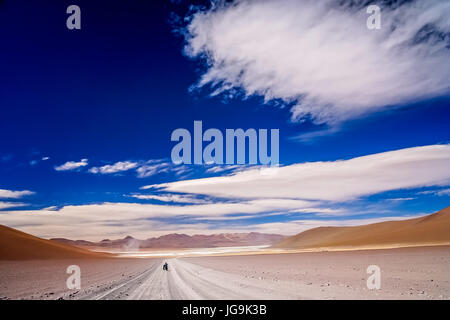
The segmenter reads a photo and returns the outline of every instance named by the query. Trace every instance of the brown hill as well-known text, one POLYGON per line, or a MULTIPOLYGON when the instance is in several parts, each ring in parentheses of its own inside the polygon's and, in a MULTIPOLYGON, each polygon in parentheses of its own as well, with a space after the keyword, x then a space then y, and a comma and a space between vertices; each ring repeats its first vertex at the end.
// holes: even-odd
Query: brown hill
POLYGON ((425 216, 408 220, 384 222, 360 226, 344 227, 322 227, 311 229, 287 238, 272 247, 278 248, 300 249, 321 248, 347 248, 370 247, 386 247, 428 245, 450 244, 450 206, 438 212, 425 216))
POLYGON ((93 252, 73 246, 39 238, 6 226, 0 225, 0 260, 19 260, 42 259, 70 259, 75 258, 79 259, 88 258, 102 258, 111 257, 111 255, 93 252))
POLYGON ((114 240, 106 239, 99 242, 91 242, 83 240, 72 240, 60 238, 50 239, 60 243, 83 247, 96 247, 122 249, 135 249, 158 248, 201 248, 222 247, 243 246, 270 245, 280 241, 285 237, 275 234, 267 234, 252 232, 250 233, 226 233, 207 235, 193 235, 179 234, 175 233, 147 239, 143 240, 136 239, 130 236, 120 239, 114 240))

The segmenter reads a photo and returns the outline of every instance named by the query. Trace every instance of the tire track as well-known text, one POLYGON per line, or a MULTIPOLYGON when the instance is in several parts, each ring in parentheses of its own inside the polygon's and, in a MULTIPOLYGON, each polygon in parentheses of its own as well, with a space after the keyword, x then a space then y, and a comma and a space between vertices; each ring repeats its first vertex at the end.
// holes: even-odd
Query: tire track
POLYGON ((154 270, 158 267, 159 263, 158 262, 154 262, 150 265, 149 269, 141 273, 130 279, 128 279, 123 282, 114 285, 109 287, 106 291, 104 290, 100 292, 98 291, 91 293, 80 298, 82 300, 109 300, 120 299, 130 294, 128 292, 137 287, 140 287, 142 282, 150 275, 153 274, 154 270))

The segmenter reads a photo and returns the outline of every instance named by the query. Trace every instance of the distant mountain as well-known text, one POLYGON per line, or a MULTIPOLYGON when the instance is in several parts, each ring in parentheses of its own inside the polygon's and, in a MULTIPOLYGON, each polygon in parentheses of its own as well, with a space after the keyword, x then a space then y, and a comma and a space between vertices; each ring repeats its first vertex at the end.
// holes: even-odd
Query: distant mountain
POLYGON ((0 260, 19 260, 42 259, 74 259, 97 258, 102 258, 111 257, 108 254, 92 252, 78 247, 39 238, 23 232, 1 225, 0 226, 0 260))
POLYGON ((311 229, 290 237, 288 237, 273 246, 275 248, 298 249, 321 248, 343 248, 384 247, 428 245, 450 244, 450 206, 440 211, 426 216, 412 219, 397 221, 390 221, 359 226, 345 227, 322 227, 311 229))
POLYGON ((226 233, 207 235, 190 235, 174 233, 152 238, 141 240, 128 236, 122 239, 113 240, 105 239, 99 242, 93 242, 82 240, 72 240, 61 238, 53 238, 52 241, 82 247, 97 247, 123 249, 168 248, 199 248, 222 247, 243 246, 270 245, 283 240, 284 236, 273 234, 268 234, 252 232, 250 233, 226 233))

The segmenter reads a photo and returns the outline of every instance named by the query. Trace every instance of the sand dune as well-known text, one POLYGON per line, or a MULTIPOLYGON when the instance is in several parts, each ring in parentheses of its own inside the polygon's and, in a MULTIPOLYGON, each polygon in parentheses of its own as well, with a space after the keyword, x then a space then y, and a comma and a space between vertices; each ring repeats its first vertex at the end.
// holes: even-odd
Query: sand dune
POLYGON ((389 247, 393 247, 450 244, 450 206, 440 211, 423 217, 400 221, 391 221, 360 226, 346 227, 321 227, 309 230, 287 238, 272 247, 276 248, 299 249, 322 248, 328 248, 389 247))
POLYGON ((42 259, 71 259, 75 258, 79 259, 88 258, 103 258, 110 257, 111 255, 93 252, 83 249, 39 238, 5 226, 0 225, 0 260, 19 260, 42 259))

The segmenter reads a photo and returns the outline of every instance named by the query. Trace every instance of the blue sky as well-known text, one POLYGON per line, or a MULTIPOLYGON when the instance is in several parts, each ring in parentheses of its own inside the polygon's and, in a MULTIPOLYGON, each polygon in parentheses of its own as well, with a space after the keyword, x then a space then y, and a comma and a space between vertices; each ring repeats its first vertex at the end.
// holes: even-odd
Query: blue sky
POLYGON ((239 1, 234 5, 195 7, 186 2, 140 1, 115 2, 107 1, 5 1, 0 6, 0 29, 2 34, 0 104, 0 222, 40 236, 97 239, 128 235, 143 237, 171 232, 206 233, 229 231, 256 231, 292 234, 318 225, 351 225, 430 213, 449 205, 450 71, 450 31, 443 19, 450 16, 450 7, 443 1, 435 1, 418 11, 407 4, 396 10, 383 6, 385 28, 375 35, 365 28, 364 8, 358 11, 329 2, 329 8, 308 1, 300 5, 285 0, 278 7, 271 1, 255 2, 239 1), (259 168, 172 164, 170 135, 177 127, 193 131, 193 120, 202 120, 204 128, 280 129, 280 171, 264 175, 259 168), (65 9, 71 4, 79 4, 82 17, 82 30, 67 30, 65 9), (406 40, 385 30, 395 20, 399 29, 416 30, 406 40), (307 22, 325 11, 330 13, 330 19, 309 30, 307 22), (306 21, 301 31, 290 25, 288 13, 297 11, 300 15, 292 21, 306 21), (341 18, 348 22, 335 30, 338 42, 326 32, 341 18), (414 22, 401 20, 408 12, 418 15, 414 22), (220 180, 226 176, 233 176, 230 189, 220 180), (240 177, 247 177, 250 183, 242 185, 240 177), (426 24, 434 27, 423 36, 426 24), (281 192, 271 192, 271 182, 281 192), (394 42, 400 42, 396 48, 388 47, 394 42), (421 14, 427 12, 428 22, 421 14))

